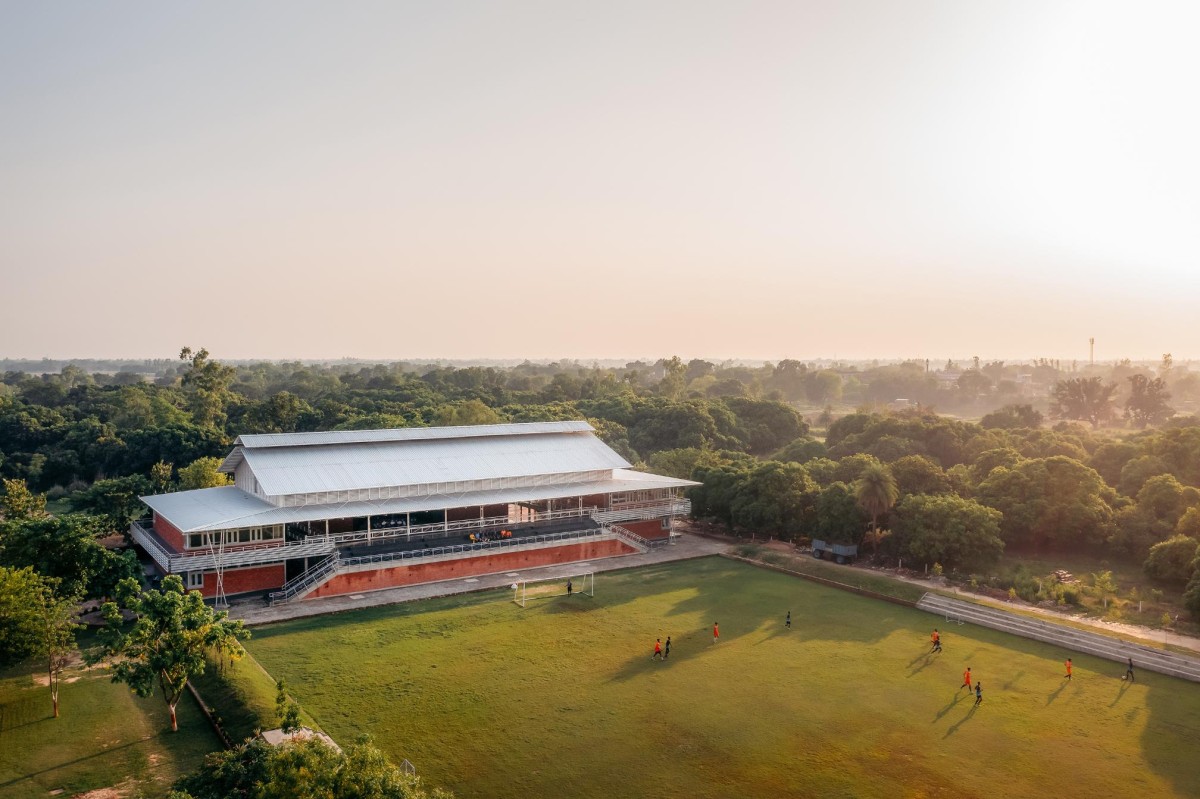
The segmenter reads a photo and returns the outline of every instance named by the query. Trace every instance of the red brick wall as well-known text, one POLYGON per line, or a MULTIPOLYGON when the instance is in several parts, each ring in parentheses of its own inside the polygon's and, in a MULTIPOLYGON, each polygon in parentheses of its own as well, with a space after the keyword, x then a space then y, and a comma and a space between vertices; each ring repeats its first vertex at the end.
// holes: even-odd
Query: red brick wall
POLYGON ((182 532, 163 517, 156 513, 153 513, 153 527, 158 536, 171 547, 178 551, 182 552, 185 548, 184 537, 182 532))
POLYGON ((663 529, 660 519, 630 522, 621 522, 619 525, 644 538, 648 539, 669 538, 669 529, 663 529))
MULTIPOLYGON (((223 577, 225 594, 230 595, 281 588, 285 581, 284 564, 272 565, 233 570, 225 569, 223 577)), ((204 585, 200 590, 206 598, 214 596, 216 591, 216 574, 211 572, 204 575, 204 585)), ((181 575, 186 582, 186 576, 181 575)))
POLYGON ((632 549, 620 541, 605 540, 587 542, 552 548, 499 553, 475 558, 419 564, 340 574, 311 593, 305 598, 314 598, 367 591, 532 568, 633 553, 632 549))

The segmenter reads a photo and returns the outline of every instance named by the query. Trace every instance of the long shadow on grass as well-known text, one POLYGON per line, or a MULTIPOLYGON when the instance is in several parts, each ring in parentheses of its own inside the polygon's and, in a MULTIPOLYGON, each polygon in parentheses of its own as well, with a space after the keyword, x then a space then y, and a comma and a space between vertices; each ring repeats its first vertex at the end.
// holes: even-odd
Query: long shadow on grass
POLYGON ((161 733, 133 741, 120 745, 104 749, 98 752, 21 775, 4 782, 0 782, 0 788, 5 788, 35 777, 102 757, 107 757, 115 752, 133 747, 147 744, 155 738, 160 737, 161 733))
POLYGON ((1057 689, 1049 694, 1046 701, 1046 706, 1048 706, 1058 698, 1066 687, 1068 683, 1064 680, 1057 689))
POLYGON ((943 739, 947 738, 954 734, 963 724, 972 719, 974 715, 980 706, 978 705, 973 705, 966 715, 956 723, 950 727, 944 735, 943 739))
POLYGON ((943 708, 935 715, 935 717, 931 723, 935 723, 939 721, 949 712, 956 707, 962 697, 961 692, 956 692, 954 698, 943 708))

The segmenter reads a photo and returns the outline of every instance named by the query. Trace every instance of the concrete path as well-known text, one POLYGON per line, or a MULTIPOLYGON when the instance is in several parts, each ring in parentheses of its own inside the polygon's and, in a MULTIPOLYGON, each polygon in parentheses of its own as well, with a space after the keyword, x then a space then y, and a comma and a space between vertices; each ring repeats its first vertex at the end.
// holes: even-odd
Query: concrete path
POLYGON ((507 587, 520 578, 527 580, 564 578, 585 571, 599 572, 637 567, 718 554, 731 550, 734 544, 701 536, 682 534, 675 544, 662 546, 643 553, 591 560, 584 563, 562 564, 490 575, 486 575, 333 597, 297 600, 289 604, 270 606, 255 598, 240 602, 234 599, 229 610, 230 617, 241 619, 249 626, 431 598, 507 587))

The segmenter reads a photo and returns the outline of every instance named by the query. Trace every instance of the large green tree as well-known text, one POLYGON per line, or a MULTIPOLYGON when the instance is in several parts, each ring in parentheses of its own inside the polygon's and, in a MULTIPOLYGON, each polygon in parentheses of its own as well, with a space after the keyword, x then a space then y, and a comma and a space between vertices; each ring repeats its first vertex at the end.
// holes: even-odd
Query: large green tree
POLYGON ((133 550, 114 551, 102 546, 99 539, 108 536, 114 529, 112 521, 106 517, 75 513, 54 517, 48 516, 0 523, 0 564, 14 568, 31 567, 44 576, 59 580, 61 594, 101 597, 111 594, 119 580, 141 574, 141 568, 133 550))
POLYGON ((1005 549, 1000 536, 1001 513, 971 500, 951 495, 926 496, 912 495, 904 498, 894 510, 891 526, 893 543, 903 557, 924 564, 939 563, 948 567, 967 570, 984 570, 994 565, 1005 549))
POLYGON ((1127 378, 1130 384, 1130 392, 1125 404, 1126 415, 1134 425, 1140 428, 1160 424, 1175 414, 1173 409, 1168 404, 1171 395, 1163 378, 1149 378, 1141 374, 1136 374, 1127 378))
POLYGON ((442 790, 426 790, 417 776, 404 774, 364 737, 346 752, 332 748, 318 739, 309 737, 290 741, 278 747, 273 747, 261 740, 251 740, 231 750, 210 754, 198 770, 180 779, 168 799, 228 799, 239 797, 250 799, 451 799, 452 795, 442 790))
POLYGON ((157 685, 170 712, 172 730, 177 732, 176 706, 191 678, 204 673, 209 652, 216 651, 237 659, 245 653, 239 641, 250 637, 241 620, 230 620, 225 611, 215 611, 206 605, 199 591, 186 592, 178 575, 170 575, 162 581, 161 590, 143 590, 134 579, 121 581, 117 591, 118 602, 106 602, 102 609, 107 625, 102 631, 102 656, 112 659, 113 681, 126 683, 139 697, 150 697, 157 685), (133 615, 134 620, 130 626, 121 613, 122 606, 133 615))
POLYGON ((856 500, 865 513, 871 518, 872 542, 877 552, 879 535, 878 524, 879 518, 888 512, 896 502, 899 492, 896 481, 888 467, 882 464, 868 466, 863 470, 853 486, 856 500))
POLYGON ((1052 391, 1053 401, 1051 411, 1056 417, 1089 422, 1094 429, 1112 418, 1114 411, 1114 396, 1118 386, 1114 383, 1106 383, 1098 376, 1088 378, 1072 378, 1058 382, 1052 391))
POLYGON ((1006 545, 1032 547, 1037 550, 1096 547, 1107 538, 1113 511, 1109 503, 1111 491, 1095 471, 1070 458, 1057 457, 1022 460, 1011 467, 997 467, 977 486, 976 494, 979 501, 1002 512, 1001 532, 1006 545))
POLYGON ((0 566, 0 668, 6 668, 29 658, 37 652, 40 633, 37 608, 44 583, 43 578, 30 567, 17 569, 0 566))
POLYGON ((1160 582, 1184 586, 1192 577, 1195 561, 1200 552, 1200 546, 1195 539, 1180 535, 1161 542, 1151 547, 1147 558, 1143 565, 1144 572, 1151 578, 1160 582))

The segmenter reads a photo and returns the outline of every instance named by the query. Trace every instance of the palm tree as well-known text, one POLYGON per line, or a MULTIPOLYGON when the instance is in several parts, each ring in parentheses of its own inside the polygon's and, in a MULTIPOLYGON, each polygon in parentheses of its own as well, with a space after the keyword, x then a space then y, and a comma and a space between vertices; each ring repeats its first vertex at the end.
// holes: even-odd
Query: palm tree
POLYGON ((873 464, 864 469, 854 486, 856 499, 859 505, 871 518, 873 551, 877 553, 878 541, 878 518, 892 508, 898 498, 899 490, 890 469, 882 464, 873 464))

